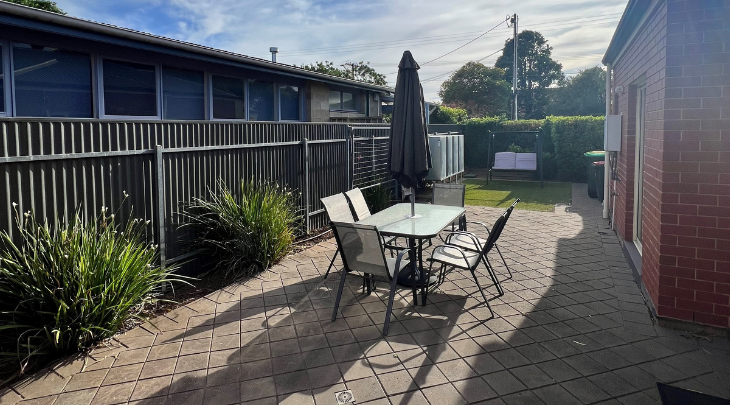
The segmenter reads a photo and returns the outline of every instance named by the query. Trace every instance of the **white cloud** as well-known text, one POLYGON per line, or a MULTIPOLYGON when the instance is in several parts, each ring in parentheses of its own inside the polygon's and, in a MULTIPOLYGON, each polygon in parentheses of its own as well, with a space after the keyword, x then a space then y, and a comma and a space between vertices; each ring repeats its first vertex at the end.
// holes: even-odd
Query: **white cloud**
MULTIPOLYGON (((416 59, 422 63, 452 50, 505 19, 508 14, 518 13, 520 30, 533 29, 542 33, 553 48, 553 57, 563 64, 564 71, 570 73, 600 64, 600 60, 611 38, 627 0, 521 0, 465 0, 460 2, 396 0, 374 0, 365 2, 348 0, 127 0, 122 1, 60 0, 59 5, 73 15, 255 56, 269 58, 268 47, 279 46, 278 62, 298 65, 321 60, 337 62, 368 60, 378 71, 388 74, 389 83, 394 84, 398 62, 404 50, 411 49, 416 59)), ((471 60, 476 60, 502 48, 512 31, 503 26, 460 50, 422 68, 419 75, 425 79, 452 71, 471 60)), ((424 90, 427 100, 438 100, 438 89, 443 79, 424 82, 424 90)), ((483 61, 492 65, 500 53, 483 61)))

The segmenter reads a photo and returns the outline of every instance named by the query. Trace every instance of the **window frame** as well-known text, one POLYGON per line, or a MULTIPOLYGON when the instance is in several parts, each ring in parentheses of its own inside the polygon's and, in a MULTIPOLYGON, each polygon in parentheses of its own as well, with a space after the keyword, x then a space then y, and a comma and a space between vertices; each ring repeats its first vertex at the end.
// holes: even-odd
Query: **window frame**
POLYGON ((298 85, 282 83, 276 83, 276 97, 275 104, 277 104, 277 121, 282 122, 303 122, 304 111, 303 106, 304 106, 302 86, 298 85), (281 106, 282 99, 281 94, 281 87, 293 87, 297 88, 298 100, 299 106, 298 110, 298 114, 299 118, 295 120, 286 120, 282 119, 281 114, 282 109, 281 106))
POLYGON ((357 109, 358 99, 358 95, 357 90, 344 90, 337 88, 330 88, 329 92, 338 92, 340 97, 339 106, 341 108, 335 109, 329 109, 330 112, 353 113, 364 113, 357 109), (354 104, 355 102, 355 109, 343 109, 344 104, 344 100, 343 93, 347 93, 352 95, 354 104))
POLYGON ((249 101, 249 80, 248 78, 231 75, 217 74, 210 72, 205 72, 208 79, 207 92, 205 93, 209 94, 207 105, 209 112, 208 120, 213 121, 227 121, 242 122, 249 121, 249 107, 248 109, 249 101), (214 109, 213 79, 213 78, 213 76, 217 76, 231 79, 242 80, 244 87, 244 119, 236 118, 231 119, 223 118, 215 118, 214 109))
POLYGON ((10 117, 15 116, 14 107, 14 79, 11 48, 12 44, 10 40, 0 39, 0 46, 2 46, 2 70, 0 73, 3 74, 3 95, 2 93, 3 110, 0 114, 0 117, 10 117))
POLYGON ((143 121, 162 120, 162 86, 161 63, 153 63, 132 59, 111 57, 106 55, 97 55, 97 85, 99 118, 107 120, 125 120, 134 121, 138 120, 143 121), (155 70, 156 98, 156 116, 143 116, 115 115, 106 114, 105 108, 104 91, 104 79, 103 62, 105 59, 115 61, 125 62, 153 66, 155 70))

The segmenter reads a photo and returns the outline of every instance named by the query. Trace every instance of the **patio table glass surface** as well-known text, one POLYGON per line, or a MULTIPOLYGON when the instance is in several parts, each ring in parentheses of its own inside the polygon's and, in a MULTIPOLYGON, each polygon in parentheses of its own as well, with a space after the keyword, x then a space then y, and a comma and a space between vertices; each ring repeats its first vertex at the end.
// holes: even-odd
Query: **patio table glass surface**
POLYGON ((415 204, 416 218, 410 218, 411 205, 407 203, 401 203, 388 208, 358 222, 358 224, 375 225, 382 235, 419 239, 433 238, 446 227, 459 217, 466 212, 464 207, 446 206, 427 204, 415 204))

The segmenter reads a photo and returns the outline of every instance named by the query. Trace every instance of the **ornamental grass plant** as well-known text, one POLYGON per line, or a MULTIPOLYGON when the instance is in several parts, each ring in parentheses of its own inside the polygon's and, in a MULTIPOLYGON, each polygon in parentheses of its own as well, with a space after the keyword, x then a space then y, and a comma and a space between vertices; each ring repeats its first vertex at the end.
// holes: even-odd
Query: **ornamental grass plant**
POLYGON ((162 268, 156 264, 158 257, 157 247, 145 242, 145 221, 134 219, 120 227, 104 207, 92 221, 85 222, 79 209, 70 220, 54 226, 38 223, 31 211, 20 215, 16 210, 16 232, 12 237, 6 230, 0 233, 0 369, 17 371, 21 374, 58 356, 88 349, 101 340, 112 336, 120 330, 130 318, 141 318, 144 308, 160 299, 155 290, 164 283, 181 280, 171 275, 172 268, 162 268))
POLYGON ((294 193, 271 182, 258 182, 242 180, 235 193, 220 181, 217 192, 211 192, 210 200, 195 198, 186 212, 191 224, 195 227, 197 235, 196 246, 213 257, 216 262, 215 269, 225 270, 225 276, 251 275, 268 268, 288 254, 291 250, 301 223, 294 193))

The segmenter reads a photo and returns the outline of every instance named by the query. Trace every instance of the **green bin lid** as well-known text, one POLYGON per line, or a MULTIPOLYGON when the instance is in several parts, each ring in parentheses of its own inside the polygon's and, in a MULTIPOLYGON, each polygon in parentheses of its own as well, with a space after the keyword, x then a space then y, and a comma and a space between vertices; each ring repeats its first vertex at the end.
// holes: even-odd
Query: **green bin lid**
POLYGON ((584 153, 584 156, 589 157, 605 157, 605 151, 591 151, 584 153))

